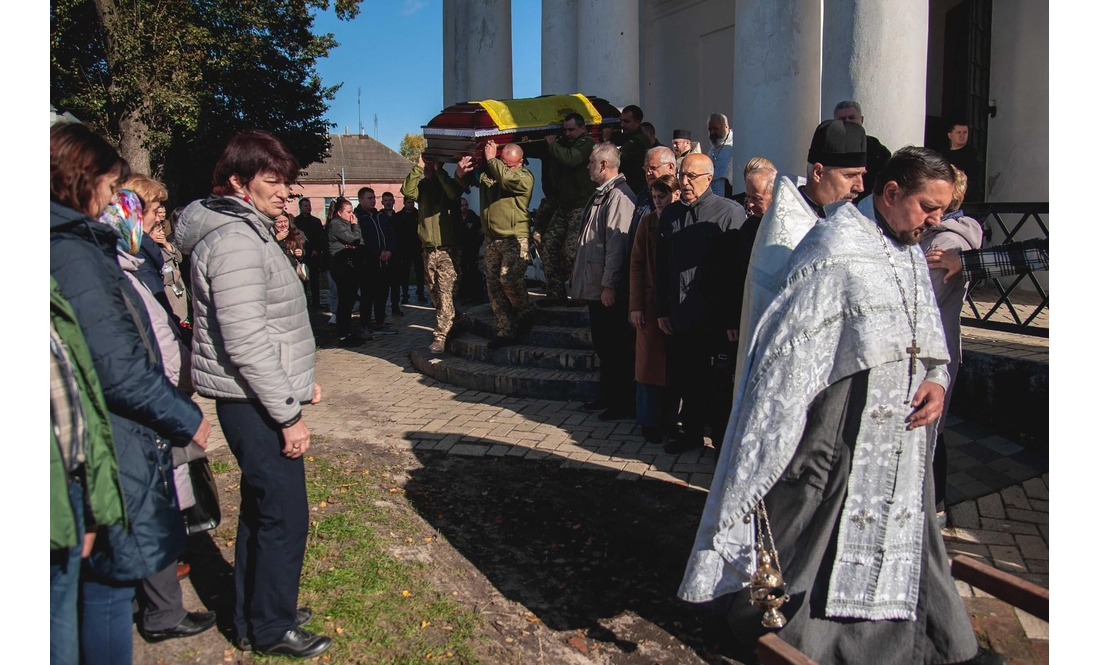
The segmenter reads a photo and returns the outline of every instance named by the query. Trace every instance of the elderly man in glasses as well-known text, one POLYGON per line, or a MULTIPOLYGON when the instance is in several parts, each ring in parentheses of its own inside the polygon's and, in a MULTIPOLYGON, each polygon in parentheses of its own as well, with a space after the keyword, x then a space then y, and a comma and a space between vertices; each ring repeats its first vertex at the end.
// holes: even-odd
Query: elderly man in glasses
POLYGON ((728 366, 735 352, 726 330, 707 322, 719 320, 712 310, 724 300, 710 296, 728 287, 719 283, 707 285, 703 282, 722 282, 719 276, 724 269, 728 274, 731 256, 718 256, 714 248, 731 246, 727 233, 736 234, 748 215, 740 205, 713 192, 710 186, 714 177, 714 164, 707 155, 690 154, 682 161, 678 174, 681 198, 663 210, 660 221, 660 238, 657 250, 657 313, 659 326, 668 336, 669 381, 682 398, 681 421, 684 430, 666 445, 666 453, 675 454, 703 446, 704 425, 711 424, 714 447, 720 446, 724 431, 719 431, 729 414, 719 414, 723 407, 715 403, 719 378, 729 375, 728 366))

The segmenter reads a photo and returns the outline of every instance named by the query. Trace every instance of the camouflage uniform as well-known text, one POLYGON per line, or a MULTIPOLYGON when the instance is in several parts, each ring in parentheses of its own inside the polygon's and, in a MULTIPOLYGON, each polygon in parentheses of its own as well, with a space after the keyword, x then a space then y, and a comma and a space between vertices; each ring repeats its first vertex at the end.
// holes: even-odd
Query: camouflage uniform
POLYGON ((559 205, 556 199, 549 196, 544 196, 533 216, 531 227, 531 236, 535 244, 535 248, 538 252, 539 256, 543 258, 543 238, 551 219, 558 209, 559 205))
POLYGON ((510 237, 486 242, 484 259, 487 278, 487 291, 494 317, 494 325, 498 337, 514 338, 518 331, 517 327, 520 321, 527 319, 532 315, 532 306, 526 288, 524 277, 529 256, 529 239, 525 237, 510 237))
POLYGON ((546 278, 547 298, 565 299, 566 295, 565 283, 572 274, 577 251, 584 207, 579 207, 569 210, 558 208, 542 238, 541 255, 543 259, 543 267, 546 278))
POLYGON ((454 300, 460 276, 461 254, 459 247, 448 246, 422 249, 425 268, 425 275, 431 298, 436 310, 436 326, 433 336, 435 341, 445 341, 454 324, 455 316, 454 300))

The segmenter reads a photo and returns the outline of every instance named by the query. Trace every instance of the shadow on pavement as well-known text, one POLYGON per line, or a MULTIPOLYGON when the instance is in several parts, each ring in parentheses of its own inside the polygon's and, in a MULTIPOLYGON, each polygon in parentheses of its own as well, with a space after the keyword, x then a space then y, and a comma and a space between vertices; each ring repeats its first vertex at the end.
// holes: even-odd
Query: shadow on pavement
POLYGON ((555 631, 583 630, 587 636, 627 653, 635 651, 640 641, 655 636, 651 624, 675 637, 707 662, 728 662, 716 653, 747 662, 755 661, 730 635, 720 603, 694 606, 675 597, 706 497, 704 493, 667 482, 617 480, 615 472, 562 468, 562 458, 551 456, 540 462, 511 456, 468 458, 417 449, 416 454, 423 467, 411 473, 405 489, 411 505, 434 527, 506 597, 524 606, 555 631), (633 615, 644 621, 608 619, 633 615))

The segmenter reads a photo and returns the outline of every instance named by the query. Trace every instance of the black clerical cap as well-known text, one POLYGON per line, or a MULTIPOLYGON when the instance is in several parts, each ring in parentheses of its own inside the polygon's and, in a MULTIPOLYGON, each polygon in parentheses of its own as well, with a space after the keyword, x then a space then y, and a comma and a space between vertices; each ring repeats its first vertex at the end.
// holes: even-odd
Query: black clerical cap
POLYGON ((682 129, 674 129, 673 134, 673 139, 684 139, 691 140, 691 134, 690 130, 682 129))
POLYGON ((840 120, 830 119, 821 123, 815 130, 808 153, 808 163, 820 163, 824 166, 839 167, 865 167, 867 163, 867 140, 863 127, 857 123, 840 120))

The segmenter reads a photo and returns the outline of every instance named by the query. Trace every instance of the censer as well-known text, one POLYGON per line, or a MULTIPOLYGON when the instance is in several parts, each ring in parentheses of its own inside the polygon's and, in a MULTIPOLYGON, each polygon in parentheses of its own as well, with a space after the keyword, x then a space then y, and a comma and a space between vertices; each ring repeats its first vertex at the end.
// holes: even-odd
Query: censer
POLYGON ((756 545, 757 566, 750 579, 749 585, 751 605, 765 610, 762 619, 762 626, 771 629, 781 629, 786 623, 786 618, 779 612, 779 608, 789 599, 786 583, 783 578, 764 502, 761 500, 756 509, 756 528, 757 532, 756 545), (765 530, 771 546, 770 550, 766 547, 764 538, 765 530))

